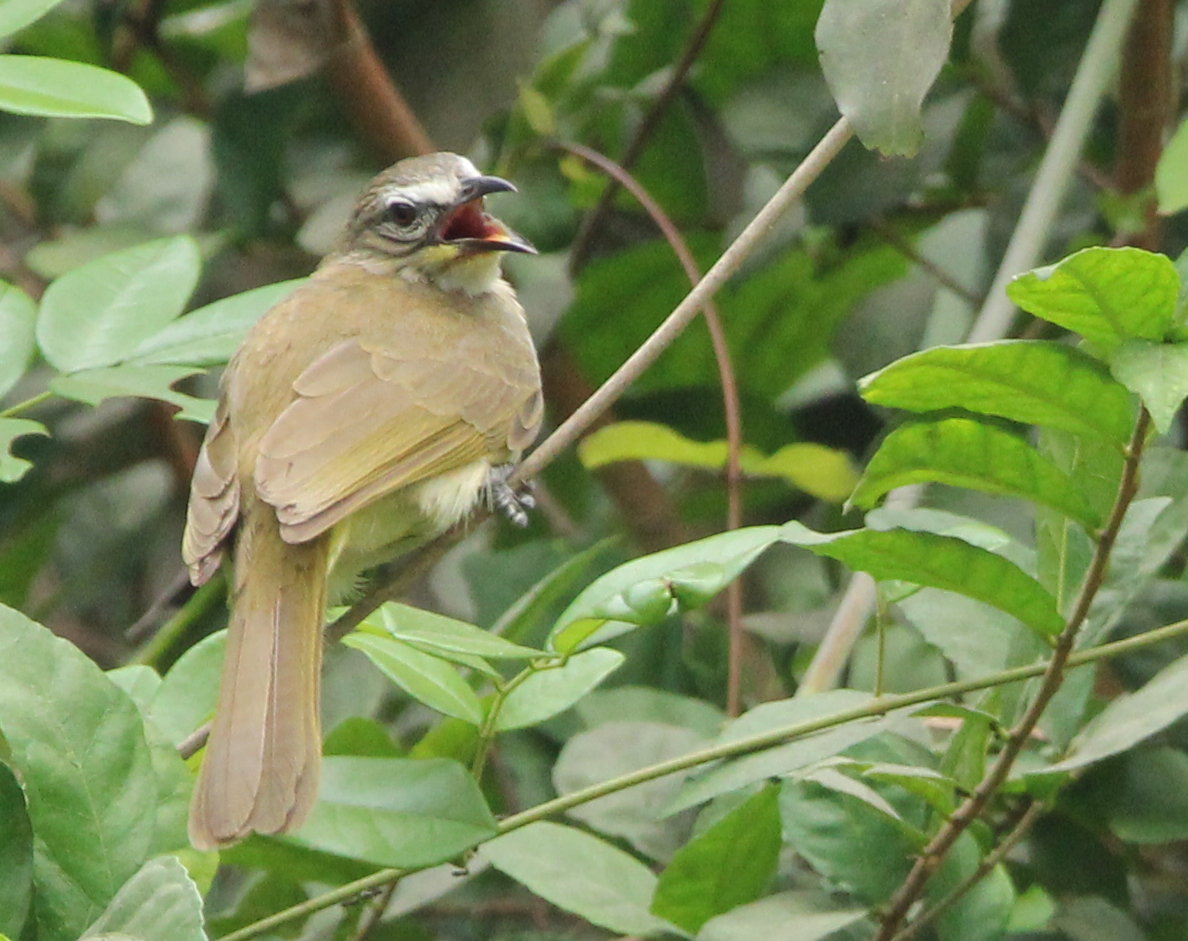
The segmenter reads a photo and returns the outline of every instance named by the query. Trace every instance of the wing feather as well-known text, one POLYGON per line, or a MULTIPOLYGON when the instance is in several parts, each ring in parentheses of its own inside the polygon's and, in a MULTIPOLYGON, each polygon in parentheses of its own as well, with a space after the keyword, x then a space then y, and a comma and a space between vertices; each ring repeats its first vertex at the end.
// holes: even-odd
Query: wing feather
POLYGON ((216 572, 224 554, 224 543, 236 524, 240 509, 240 486, 236 470, 236 443, 224 398, 220 402, 214 418, 208 427, 193 474, 182 551, 193 584, 202 585, 216 572))

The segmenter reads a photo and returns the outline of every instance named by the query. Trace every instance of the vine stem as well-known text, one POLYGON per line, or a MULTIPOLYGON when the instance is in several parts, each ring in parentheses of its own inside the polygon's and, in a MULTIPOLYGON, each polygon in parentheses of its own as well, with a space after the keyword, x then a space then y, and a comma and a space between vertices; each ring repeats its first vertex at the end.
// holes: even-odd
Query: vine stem
MULTIPOLYGON (((881 716, 894 710, 1043 676, 1051 667, 1051 660, 967 680, 958 681, 907 693, 885 696, 853 708, 686 754, 558 797, 500 821, 495 837, 558 815, 573 808, 619 791, 719 760, 740 757, 846 723, 881 716)), ((218 941, 248 941, 285 924, 374 890, 424 867, 381 870, 221 937, 218 941)), ((1126 654, 1158 643, 1188 635, 1188 619, 1132 637, 1068 654, 1063 666, 1071 668, 1126 654)))
MULTIPOLYGON (((1092 127, 1093 118, 1115 72, 1135 0, 1105 0, 1072 82, 1071 89, 992 284, 966 342, 983 342, 1001 339, 1009 330, 1015 309, 1004 290, 1012 278, 1036 264, 1050 235, 1055 216, 1092 127)), ((796 694, 807 695, 833 688, 870 615, 874 599, 874 580, 862 573, 855 573, 796 694)), ((902 505, 915 506, 919 493, 893 492, 902 505)), ((956 0, 952 15, 958 16, 968 3, 956 0)))
MULTIPOLYGON (((726 530, 740 529, 742 522, 742 422, 737 381, 725 329, 716 305, 708 300, 702 310, 710 336, 721 385, 728 447, 726 473, 728 503, 726 530)), ((601 154, 580 144, 559 141, 554 145, 595 165, 630 193, 642 206, 669 243, 693 286, 700 280, 701 274, 693 255, 679 229, 642 184, 624 167, 601 154)), ((727 615, 729 639, 726 708, 727 717, 737 717, 741 705, 741 667, 743 636, 742 614, 744 609, 741 577, 727 585, 727 615)))
POLYGON ((670 345, 721 287, 731 278, 853 135, 853 129, 845 117, 839 119, 788 178, 776 193, 665 320, 601 387, 521 463, 508 482, 513 485, 522 483, 534 476, 572 445, 670 345))
POLYGON ((1072 612, 1055 644, 1053 656, 1048 662, 1035 697, 1008 737, 1003 748, 982 781, 942 827, 917 858, 907 876, 886 907, 876 941, 891 941, 911 908, 921 895, 932 875, 957 840, 982 813, 1004 783, 1043 713, 1063 682, 1078 634, 1104 581, 1113 547, 1127 510, 1137 493, 1140 460, 1151 425, 1150 415, 1144 406, 1140 411, 1128 449, 1115 501, 1109 518, 1100 536, 1072 612))
POLYGON ((48 390, 30 397, 5 409, 0 412, 0 418, 6 418, 13 417, 51 398, 55 394, 48 390))

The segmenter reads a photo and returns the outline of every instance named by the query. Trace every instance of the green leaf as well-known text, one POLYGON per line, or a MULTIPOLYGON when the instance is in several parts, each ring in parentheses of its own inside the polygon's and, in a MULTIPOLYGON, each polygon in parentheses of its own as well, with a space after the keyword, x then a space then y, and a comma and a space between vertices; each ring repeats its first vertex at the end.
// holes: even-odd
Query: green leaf
POLYGON ((1043 635, 1056 636, 1065 624, 1053 598, 1039 583, 1012 562, 992 552, 953 537, 903 529, 881 531, 868 529, 827 535, 816 533, 793 521, 783 527, 783 540, 842 562, 852 569, 869 573, 878 580, 895 579, 955 592, 991 605, 1010 614, 1043 635))
POLYGON ((6 0, 0 6, 0 37, 7 37, 37 20, 47 11, 62 2, 62 0, 6 0))
MULTIPOLYGON (((1015 906, 1016 894, 1011 879, 1001 864, 989 871, 967 892, 942 912, 936 920, 937 941, 1000 941, 1003 937, 1015 906)), ((927 891, 928 902, 935 904, 946 898, 976 872, 983 859, 983 854, 973 836, 969 832, 962 834, 938 870, 927 891)))
POLYGON ((545 652, 513 643, 474 625, 410 606, 389 602, 380 609, 382 628, 393 637, 439 656, 455 653, 495 659, 525 659, 545 656, 545 652))
POLYGON ((19 437, 32 434, 41 435, 49 435, 48 429, 39 422, 27 419, 6 417, 0 417, 0 482, 12 483, 21 479, 33 465, 30 461, 14 456, 11 451, 12 444, 19 437))
MULTIPOLYGON (((8 392, 24 374, 34 349, 35 341, 36 305, 24 292, 11 285, 0 281, 0 334, 5 340, 0 346, 0 397, 8 392)), ((0 7, 0 17, 4 8, 0 7)))
POLYGON ((1140 689, 1112 700, 1101 713, 1093 719, 1074 743, 1069 757, 1045 769, 1044 773, 1051 771, 1066 771, 1083 767, 1124 752, 1166 728, 1188 713, 1188 656, 1183 656, 1165 667, 1140 689))
POLYGON ((950 347, 935 347, 903 358, 860 381, 861 394, 869 403, 917 411, 931 411, 954 408, 1003 417, 1015 421, 1059 428, 1078 435, 1102 438, 1120 447, 1129 439, 1133 425, 1133 408, 1128 390, 1111 378, 1104 365, 1083 351, 1055 342, 1011 340, 985 344, 950 347))
POLYGON ((1114 377, 1131 391, 1138 395, 1150 413, 1156 427, 1161 434, 1167 434, 1184 400, 1188 395, 1188 343, 1158 343, 1142 340, 1133 340, 1119 347, 1111 357, 1110 367, 1114 377))
POLYGON ((193 397, 172 388, 175 383, 198 372, 194 367, 153 365, 153 366, 120 365, 82 370, 73 374, 52 378, 49 389, 61 396, 95 406, 109 398, 136 397, 156 399, 177 406, 180 410, 175 417, 207 424, 213 417, 216 405, 215 401, 193 397))
POLYGON ((1159 212, 1168 215, 1176 213, 1188 207, 1188 120, 1183 120, 1164 148, 1158 160, 1155 176, 1155 186, 1159 212))
POLYGON ((148 862, 124 884, 103 913, 82 935, 82 939, 102 937, 127 936, 140 941, 205 941, 202 895, 186 871, 175 856, 162 856, 148 862))
MULTIPOLYGON (((787 774, 836 755, 858 743, 899 726, 906 717, 927 706, 918 706, 892 712, 880 717, 848 722, 753 754, 734 759, 713 768, 688 783, 666 810, 673 813, 766 779, 787 774)), ((726 727, 718 742, 726 743, 812 721, 821 720, 874 701, 869 693, 843 689, 833 690, 807 697, 762 704, 750 710, 726 727)))
POLYGON ((501 836, 484 845, 480 852, 492 865, 549 902, 594 924, 620 934, 646 936, 663 933, 671 927, 650 913, 649 906, 657 881, 656 876, 635 858, 587 833, 551 822, 536 822, 501 836))
POLYGON ((779 538, 779 527, 759 526, 727 532, 633 560, 600 577, 579 594, 560 616, 549 637, 549 645, 558 652, 566 653, 587 647, 640 626, 658 622, 679 607, 691 608, 705 603, 723 589, 763 551, 779 538))
POLYGON ((593 693, 583 699, 575 708, 585 727, 592 728, 609 722, 632 721, 646 721, 690 729, 703 737, 712 738, 720 732, 724 719, 722 711, 712 704, 701 699, 643 686, 618 686, 612 689, 593 693))
POLYGON ((0 934, 16 938, 20 937, 27 918, 32 900, 33 878, 34 838, 23 791, 12 770, 5 763, 0 763, 0 934))
POLYGON ((1092 533, 1102 522, 1070 477, 1041 455, 1026 440, 995 425, 964 418, 951 418, 934 421, 912 421, 891 432, 871 459, 849 502, 868 509, 884 494, 900 486, 927 482, 936 482, 1043 503, 1077 521, 1092 533))
POLYGON ((1108 353, 1132 339, 1162 340, 1173 325, 1180 282, 1175 266, 1167 256, 1129 247, 1119 248, 1093 247, 1075 253, 1054 265, 1036 269, 1019 276, 1008 285, 1007 292, 1012 301, 1028 312, 1079 334, 1108 353))
POLYGON ((320 798, 307 822, 289 840, 331 853, 366 860, 377 865, 395 867, 424 867, 449 860, 497 834, 497 826, 475 781, 461 764, 445 759, 414 760, 365 757, 327 757, 323 763, 320 798))
POLYGON ((1188 839, 1188 756, 1181 750, 1170 747, 1144 747, 1133 751, 1123 762, 1114 763, 1094 776, 1091 787, 1103 797, 1101 808, 1106 816, 1110 832, 1123 842, 1140 845, 1164 844, 1188 839))
POLYGON ((596 647, 572 655, 560 666, 536 669, 527 678, 512 689, 503 701, 495 723, 496 732, 535 725, 571 707, 624 662, 625 656, 618 651, 607 648, 596 647))
POLYGON ((827 0, 818 19, 815 34, 822 70, 842 114, 849 120, 866 147, 880 150, 885 156, 914 155, 924 135, 920 112, 923 100, 947 59, 952 33, 950 0, 864 0, 827 0))
POLYGON ((152 109, 143 91, 131 80, 115 72, 82 63, 24 55, 0 55, 0 109, 27 115, 85 118, 110 118, 143 125, 152 122, 152 109))
MULTIPOLYGON (((634 716, 621 721, 612 721, 569 737, 552 768, 552 781, 558 795, 563 795, 619 777, 660 762, 686 755, 705 746, 708 737, 692 730, 634 716)), ((664 818, 663 812, 692 772, 681 771, 616 792, 570 809, 569 816, 606 835, 626 840, 636 849, 652 859, 667 863, 688 838, 688 820, 664 818)))
POLYGON ((451 664, 408 643, 389 637, 358 630, 343 638, 343 644, 361 651, 394 683, 415 699, 446 715, 466 721, 477 726, 483 722, 483 709, 474 691, 462 678, 451 664))
POLYGON ((267 285, 220 300, 192 312, 168 324, 162 329, 139 344, 128 358, 130 362, 141 364, 156 364, 210 366, 227 362, 238 348, 247 332, 269 309, 278 304, 304 283, 304 278, 267 285))
POLYGON ((100 914, 124 882, 142 865, 154 840, 157 789, 141 719, 134 704, 78 649, 12 609, 0 607, 0 730, 12 749, 11 763, 24 785, 29 817, 37 837, 34 861, 35 913, 42 941, 73 941, 100 914))
POLYGON ((764 893, 775 874, 781 842, 778 803, 779 788, 770 784, 680 849, 660 876, 651 908, 653 913, 692 933, 698 932, 707 921, 736 907, 756 900, 764 893))
POLYGON ((184 236, 150 242, 113 253, 75 269, 52 282, 43 296, 37 328, 37 340, 48 362, 65 373, 115 364, 128 358, 141 343, 179 315, 196 285, 202 263, 194 240, 184 236))
MULTIPOLYGON (((579 457, 587 468, 594 469, 617 461, 634 460, 660 460, 717 471, 727 467, 729 448, 727 441, 698 442, 688 438, 666 425, 643 421, 622 421, 603 426, 586 437, 579 445, 579 457)), ((756 477, 778 477, 814 496, 835 501, 843 499, 853 489, 855 473, 847 455, 843 452, 812 443, 795 443, 784 447, 770 457, 745 444, 740 452, 740 462, 744 473, 756 477)))
POLYGON ((710 921, 698 934, 698 941, 809 941, 819 941, 836 936, 843 937, 839 932, 863 918, 867 914, 864 908, 834 908, 830 899, 802 891, 784 891, 735 909, 710 921))

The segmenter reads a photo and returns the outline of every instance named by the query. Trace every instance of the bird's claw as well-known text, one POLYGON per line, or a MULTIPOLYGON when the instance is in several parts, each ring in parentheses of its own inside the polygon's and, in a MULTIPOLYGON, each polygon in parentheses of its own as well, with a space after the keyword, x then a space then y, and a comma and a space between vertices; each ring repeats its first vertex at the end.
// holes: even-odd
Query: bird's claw
POLYGON ((508 481, 515 469, 513 464, 503 464, 492 468, 488 480, 488 487, 492 506, 499 510, 515 525, 522 528, 527 526, 529 522, 528 512, 536 507, 536 500, 531 491, 531 485, 523 482, 514 488, 508 481))

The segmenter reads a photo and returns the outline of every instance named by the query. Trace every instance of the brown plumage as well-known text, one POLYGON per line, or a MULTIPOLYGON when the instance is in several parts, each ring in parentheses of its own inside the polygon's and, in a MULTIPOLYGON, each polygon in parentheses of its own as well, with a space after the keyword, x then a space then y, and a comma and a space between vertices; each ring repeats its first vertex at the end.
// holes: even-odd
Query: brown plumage
POLYGON ((209 428, 193 478, 183 553, 196 585, 208 579, 234 544, 230 631, 218 706, 191 808, 190 837, 199 848, 221 846, 252 832, 273 833, 297 828, 317 798, 321 737, 318 714, 322 624, 327 603, 340 600, 364 569, 413 547, 465 517, 492 480, 492 469, 514 462, 537 435, 542 415, 538 364, 521 308, 498 272, 498 252, 533 249, 482 210, 482 195, 512 188, 499 178, 480 176, 469 161, 449 153, 403 161, 378 176, 361 199, 340 246, 326 258, 308 282, 265 315, 248 336, 224 373, 219 411, 209 428))

